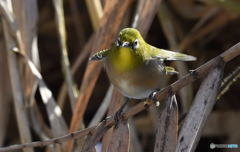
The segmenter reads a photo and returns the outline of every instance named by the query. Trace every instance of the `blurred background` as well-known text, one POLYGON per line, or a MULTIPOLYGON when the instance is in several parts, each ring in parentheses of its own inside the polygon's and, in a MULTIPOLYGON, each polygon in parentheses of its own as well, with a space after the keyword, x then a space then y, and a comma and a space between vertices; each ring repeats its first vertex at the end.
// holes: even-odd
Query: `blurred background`
MULTIPOLYGON (((110 103, 111 97, 106 95, 112 93, 112 88, 109 89, 110 84, 105 72, 101 66, 101 62, 95 63, 93 67, 88 62, 89 55, 108 47, 116 41, 118 31, 126 27, 135 27, 139 29, 148 43, 160 48, 183 52, 197 57, 197 61, 184 63, 180 62, 165 63, 173 66, 181 73, 177 76, 172 76, 163 82, 165 86, 172 83, 182 76, 220 54, 235 44, 240 41, 240 0, 234 0, 161 0, 125 0, 121 3, 116 1, 98 0, 66 0, 62 2, 57 0, 50 1, 38 0, 12 0, 13 13, 21 33, 21 42, 27 56, 35 63, 48 87, 52 92, 56 104, 62 111, 61 118, 58 123, 64 122, 65 127, 60 127, 58 132, 51 127, 50 112, 55 110, 51 105, 45 104, 38 86, 27 65, 20 59, 13 58, 7 52, 12 43, 9 39, 9 32, 3 17, 1 18, 0 39, 0 147, 23 142, 21 135, 23 131, 18 127, 24 125, 32 141, 43 140, 66 134, 73 124, 73 112, 76 102, 84 102, 82 118, 76 120, 86 127, 95 124, 104 118, 111 109, 110 103), (100 117, 96 118, 96 113, 101 105, 105 107, 100 117), (19 118, 19 107, 24 107, 24 116, 19 118), (20 106, 15 102, 17 96, 23 99, 20 106), (17 71, 17 75, 10 71, 14 68, 14 61, 17 71), (15 75, 20 80, 13 81, 15 75), (20 124, 25 122, 29 125, 20 124)), ((240 58, 238 57, 225 65, 224 78, 229 77, 224 84, 213 109, 208 119, 196 150, 197 152, 208 151, 226 151, 226 149, 210 149, 210 143, 221 144, 240 144, 240 92, 240 80, 240 58)), ((153 151, 154 147, 156 121, 156 109, 150 108, 133 117, 130 124, 135 142, 130 149, 134 152, 144 152, 153 151)), ((183 119, 190 107, 202 80, 198 80, 178 92, 177 97, 179 108, 179 117, 183 119)), ((48 148, 35 148, 36 151, 50 150, 48 148)), ((134 101, 128 106, 133 106, 138 102, 134 101)), ((227 151, 234 151, 234 149, 227 149, 227 151)), ((161 111, 161 106, 157 111, 161 111)), ((179 121, 181 127, 182 120, 179 121)))

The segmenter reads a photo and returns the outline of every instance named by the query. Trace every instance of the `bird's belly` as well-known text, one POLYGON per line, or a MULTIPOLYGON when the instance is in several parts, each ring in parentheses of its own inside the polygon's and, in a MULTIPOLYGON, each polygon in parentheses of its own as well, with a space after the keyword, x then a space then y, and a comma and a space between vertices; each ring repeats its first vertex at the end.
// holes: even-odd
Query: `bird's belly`
POLYGON ((134 84, 128 80, 121 79, 119 82, 120 83, 114 84, 119 90, 123 95, 129 98, 137 99, 141 99, 149 97, 149 95, 158 87, 147 87, 142 85, 134 84))
POLYGON ((136 69, 126 72, 122 72, 115 71, 115 69, 110 65, 105 63, 105 67, 109 78, 112 84, 125 96, 129 98, 139 99, 148 98, 151 93, 157 89, 161 88, 160 87, 161 80, 163 75, 161 70, 156 66, 146 64, 146 65, 139 67, 141 68, 136 69))

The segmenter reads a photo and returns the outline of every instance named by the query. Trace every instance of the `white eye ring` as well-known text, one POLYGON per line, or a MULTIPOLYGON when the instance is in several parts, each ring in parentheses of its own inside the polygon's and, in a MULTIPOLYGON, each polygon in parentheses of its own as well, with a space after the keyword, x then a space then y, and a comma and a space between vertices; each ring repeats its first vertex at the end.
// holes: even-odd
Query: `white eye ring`
POLYGON ((118 46, 119 48, 120 44, 120 39, 119 37, 115 43, 117 47, 118 46))
POLYGON ((135 49, 139 47, 139 42, 137 38, 133 43, 132 46, 133 44, 133 49, 135 49))

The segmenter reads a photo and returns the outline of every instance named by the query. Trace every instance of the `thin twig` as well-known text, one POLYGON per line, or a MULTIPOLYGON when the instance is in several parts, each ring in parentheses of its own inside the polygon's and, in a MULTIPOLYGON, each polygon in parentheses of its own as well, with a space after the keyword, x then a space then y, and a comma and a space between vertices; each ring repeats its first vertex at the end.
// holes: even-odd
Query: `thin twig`
POLYGON ((217 100, 221 100, 220 99, 229 89, 233 83, 237 81, 238 78, 240 78, 240 66, 237 67, 237 68, 224 79, 221 85, 220 91, 221 90, 217 97, 217 100))

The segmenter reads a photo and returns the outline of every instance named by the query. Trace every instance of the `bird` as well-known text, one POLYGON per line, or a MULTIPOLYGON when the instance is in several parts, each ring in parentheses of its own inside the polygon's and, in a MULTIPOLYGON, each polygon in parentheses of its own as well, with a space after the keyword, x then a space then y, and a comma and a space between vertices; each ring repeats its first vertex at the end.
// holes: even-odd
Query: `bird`
POLYGON ((124 96, 130 99, 145 99, 149 97, 154 92, 159 89, 164 78, 164 76, 178 73, 173 67, 165 66, 164 61, 195 61, 196 57, 177 52, 172 51, 158 48, 151 45, 146 42, 143 38, 138 30, 134 28, 125 28, 120 31, 116 41, 111 48, 100 51, 92 55, 89 60, 102 60, 108 77, 110 81, 117 89, 124 96))

